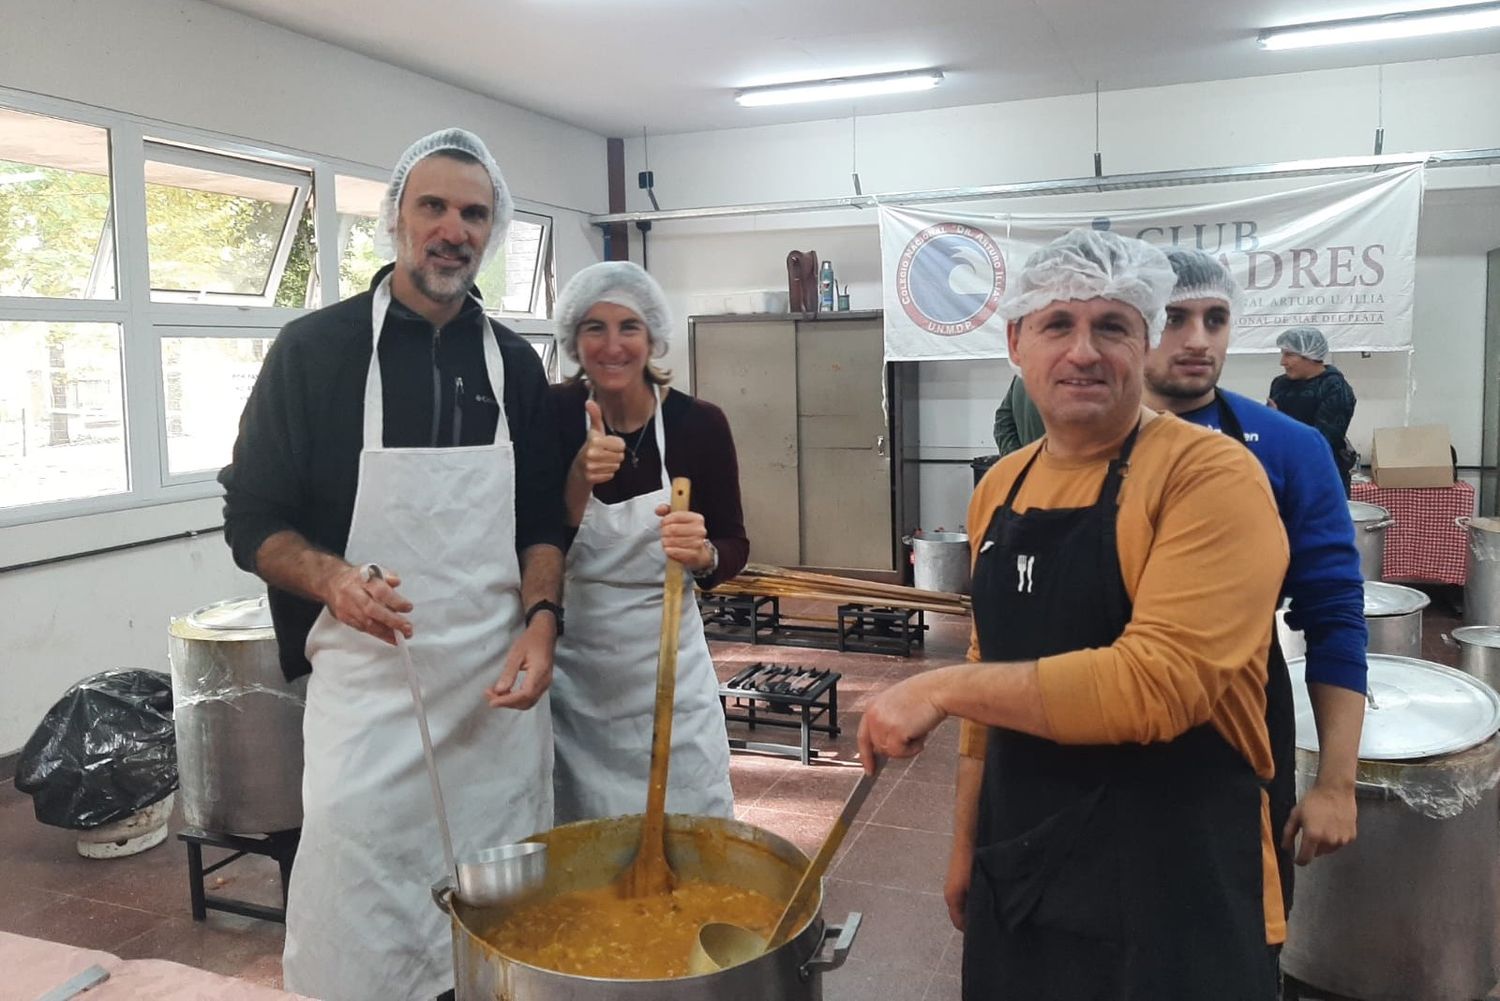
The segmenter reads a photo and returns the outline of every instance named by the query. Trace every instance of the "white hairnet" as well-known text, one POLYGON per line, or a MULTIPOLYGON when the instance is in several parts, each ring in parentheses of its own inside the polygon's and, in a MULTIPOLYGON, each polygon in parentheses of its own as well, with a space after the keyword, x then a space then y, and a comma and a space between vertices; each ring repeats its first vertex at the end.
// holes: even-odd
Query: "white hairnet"
POLYGON ((1229 270, 1217 259, 1203 250, 1174 247, 1164 251, 1176 275, 1176 285, 1168 300, 1168 305, 1195 299, 1217 299, 1225 302, 1233 313, 1238 313, 1241 299, 1241 288, 1229 270))
POLYGON ((514 214, 514 204, 500 169, 479 137, 462 128, 449 128, 435 132, 416 141, 403 154, 394 169, 381 205, 374 237, 377 253, 390 260, 395 257, 395 233, 401 200, 409 174, 416 164, 429 156, 446 151, 465 154, 476 159, 489 175, 494 191, 493 226, 481 260, 482 267, 504 243, 509 226, 514 214))
POLYGON ((1018 320, 1055 302, 1101 298, 1119 301, 1136 309, 1145 321, 1151 347, 1158 345, 1165 322, 1164 307, 1177 279, 1165 254, 1147 242, 1106 231, 1078 228, 1033 252, 1010 285, 998 312, 1006 320, 1018 320))
POLYGON ((1280 334, 1276 343, 1279 348, 1318 362, 1326 361, 1329 351, 1327 340, 1317 328, 1303 326, 1291 328, 1280 334))
POLYGON ((671 337, 671 317, 662 288, 652 276, 638 265, 628 261, 608 261, 594 264, 579 271, 563 288, 556 303, 556 328, 560 345, 570 358, 577 362, 576 335, 578 324, 595 304, 605 302, 624 306, 640 316, 647 327, 653 357, 660 358, 666 354, 671 337))

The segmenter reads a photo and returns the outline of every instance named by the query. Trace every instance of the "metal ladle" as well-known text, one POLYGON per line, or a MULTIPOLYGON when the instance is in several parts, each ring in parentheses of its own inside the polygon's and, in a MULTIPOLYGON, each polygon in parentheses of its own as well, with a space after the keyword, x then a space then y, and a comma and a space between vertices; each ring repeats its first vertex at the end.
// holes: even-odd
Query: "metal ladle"
MULTIPOLYGON (((420 732, 426 769, 428 773, 438 824, 447 880, 457 887, 456 896, 465 903, 475 906, 493 906, 511 902, 539 887, 546 876, 546 844, 526 842, 483 849, 460 861, 456 859, 419 679, 404 635, 397 629, 394 635, 406 675, 420 732)), ((384 574, 378 566, 371 564, 366 567, 367 581, 384 574)))
POLYGON ((868 797, 884 765, 884 758, 877 758, 873 772, 863 774, 845 802, 829 833, 793 891, 769 937, 765 937, 747 928, 724 922, 710 922, 701 927, 689 961, 690 972, 696 975, 706 974, 748 962, 783 945, 795 933, 798 920, 805 914, 822 878, 848 832, 853 820, 868 797))

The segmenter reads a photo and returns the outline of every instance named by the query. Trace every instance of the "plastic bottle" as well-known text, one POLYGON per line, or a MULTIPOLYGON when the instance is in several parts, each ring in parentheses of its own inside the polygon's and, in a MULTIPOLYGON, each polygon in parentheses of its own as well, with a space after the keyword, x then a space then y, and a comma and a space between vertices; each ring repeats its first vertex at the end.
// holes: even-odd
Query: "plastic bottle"
POLYGON ((835 279, 833 267, 831 260, 824 260, 820 270, 819 290, 821 310, 831 312, 835 310, 835 279))

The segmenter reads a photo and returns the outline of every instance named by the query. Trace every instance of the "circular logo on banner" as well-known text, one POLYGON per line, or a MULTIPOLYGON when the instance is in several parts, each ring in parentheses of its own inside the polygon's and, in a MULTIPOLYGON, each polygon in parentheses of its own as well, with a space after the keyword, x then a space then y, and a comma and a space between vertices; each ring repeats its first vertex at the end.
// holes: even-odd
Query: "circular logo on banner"
POLYGON ((956 336, 972 332, 995 314, 1005 288, 1005 264, 1000 248, 986 232, 961 223, 941 223, 920 231, 901 252, 896 279, 898 297, 908 317, 926 332, 941 336, 956 336))

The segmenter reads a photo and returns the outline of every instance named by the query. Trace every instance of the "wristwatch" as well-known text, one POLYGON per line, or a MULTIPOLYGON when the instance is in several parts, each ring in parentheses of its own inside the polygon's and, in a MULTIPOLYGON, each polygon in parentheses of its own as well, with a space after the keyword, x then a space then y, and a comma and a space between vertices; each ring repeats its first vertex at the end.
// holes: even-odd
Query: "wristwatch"
POLYGON ((564 610, 562 606, 552 601, 543 599, 536 602, 526 610, 524 617, 524 624, 529 627, 534 616, 540 612, 547 611, 553 614, 556 624, 556 632, 558 636, 562 636, 564 631, 564 610))
POLYGON ((710 558, 710 562, 708 566, 702 569, 693 571, 694 578, 699 579, 705 579, 713 575, 717 570, 719 563, 719 554, 717 549, 711 541, 705 540, 705 544, 709 550, 710 558))

